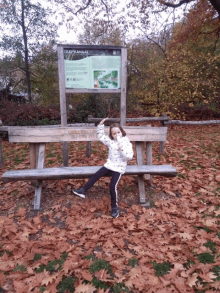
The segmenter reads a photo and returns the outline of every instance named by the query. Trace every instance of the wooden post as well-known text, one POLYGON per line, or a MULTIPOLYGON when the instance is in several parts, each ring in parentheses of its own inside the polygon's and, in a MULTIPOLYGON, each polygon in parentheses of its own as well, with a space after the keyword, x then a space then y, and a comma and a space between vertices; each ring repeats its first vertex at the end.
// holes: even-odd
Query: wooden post
POLYGON ((126 48, 122 48, 121 51, 121 93, 120 110, 120 118, 121 126, 125 126, 126 124, 126 96, 127 78, 127 50, 126 48))
MULTIPOLYGON (((86 147, 86 156, 89 158, 91 155, 91 141, 88 141, 86 147)), ((89 120, 90 119, 94 117, 92 115, 88 115, 88 122, 89 120)))
POLYGON ((86 156, 89 158, 91 155, 91 141, 88 141, 86 147, 86 156))
POLYGON ((0 167, 2 168, 4 165, 3 157, 2 144, 2 139, 0 136, 0 167))
MULTIPOLYGON (((34 205, 34 209, 39 210, 40 208, 41 201, 42 189, 42 185, 43 181, 42 180, 38 180, 38 186, 36 186, 35 191, 34 205)), ((37 157, 37 169, 43 169, 44 165, 45 155, 45 144, 39 144, 38 148, 37 157)))
MULTIPOLYGON (((36 169, 37 165, 37 149, 38 151, 37 145, 39 145, 35 143, 31 143, 29 144, 30 156, 30 168, 32 169, 36 169)), ((34 187, 38 186, 38 181, 36 180, 31 180, 31 185, 36 186, 34 187)))
MULTIPOLYGON (((138 181, 139 195, 140 203, 144 203, 146 202, 145 195, 145 191, 144 176, 142 175, 138 175, 138 181)), ((144 142, 136 141, 135 143, 136 147, 137 163, 137 165, 143 165, 143 161, 144 146, 144 142)))
POLYGON ((29 144, 30 154, 30 168, 32 169, 36 169, 36 161, 37 163, 36 156, 36 143, 31 143, 29 144))
MULTIPOLYGON (((152 142, 146 142, 146 164, 148 165, 152 165, 152 142)), ((152 175, 148 174, 145 174, 145 178, 149 183, 150 185, 152 182, 152 175)))
MULTIPOLYGON (((65 83, 65 76, 64 57, 64 49, 63 47, 58 45, 58 58, 59 78, 59 83, 60 101, 61 121, 61 126, 63 127, 67 126, 67 115, 66 102, 65 83)), ((69 158, 68 151, 68 142, 63 142, 62 144, 63 158, 63 162, 64 166, 68 166, 68 156, 69 158)))
MULTIPOLYGON (((163 154, 164 152, 164 143, 166 142, 160 142, 159 146, 159 150, 160 154, 163 154)), ((165 121, 162 120, 161 122, 161 126, 164 127, 165 125, 165 121)), ((163 113, 162 116, 164 117, 168 117, 166 113, 163 113)))

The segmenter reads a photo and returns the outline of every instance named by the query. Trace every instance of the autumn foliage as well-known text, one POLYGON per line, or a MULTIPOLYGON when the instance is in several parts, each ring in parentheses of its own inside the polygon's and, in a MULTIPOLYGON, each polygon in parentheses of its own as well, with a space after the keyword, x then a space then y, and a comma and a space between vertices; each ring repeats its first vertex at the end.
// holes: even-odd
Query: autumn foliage
MULTIPOLYGON (((136 176, 125 176, 121 178, 118 189, 121 215, 116 220, 110 217, 109 178, 103 178, 89 192, 85 200, 73 196, 70 189, 80 187, 85 180, 73 180, 45 181, 43 188, 42 209, 38 212, 32 210, 34 189, 29 182, 14 182, 0 185, 0 292, 20 293, 35 292, 149 292, 218 292, 220 288, 220 273, 219 246, 220 242, 219 225, 220 207, 219 203, 220 189, 220 179, 219 126, 186 127, 176 126, 169 129, 164 155, 159 154, 157 144, 154 148, 154 164, 171 164, 177 168, 179 175, 175 178, 165 178, 154 175, 152 187, 146 186, 147 195, 152 207, 148 209, 138 204, 138 197, 136 176)), ((90 159, 85 156, 85 143, 70 143, 70 165, 100 165, 105 161, 107 150, 99 142, 92 144, 92 154, 90 159)), ((5 164, 0 173, 10 169, 29 168, 28 144, 11 144, 4 140, 3 145, 5 164)), ((45 166, 49 167, 62 165, 61 144, 54 143, 47 146, 45 166)))
POLYGON ((164 112, 168 113, 172 118, 176 116, 179 119, 186 119, 186 114, 196 110, 202 110, 210 111, 215 118, 219 117, 220 107, 220 92, 219 85, 220 69, 219 62, 220 52, 219 29, 219 19, 209 1, 202 0, 195 3, 181 21, 175 23, 173 28, 166 29, 150 39, 137 39, 128 45, 129 66, 128 93, 130 100, 134 102, 138 99, 139 103, 138 107, 145 108, 153 114, 158 115, 164 112))

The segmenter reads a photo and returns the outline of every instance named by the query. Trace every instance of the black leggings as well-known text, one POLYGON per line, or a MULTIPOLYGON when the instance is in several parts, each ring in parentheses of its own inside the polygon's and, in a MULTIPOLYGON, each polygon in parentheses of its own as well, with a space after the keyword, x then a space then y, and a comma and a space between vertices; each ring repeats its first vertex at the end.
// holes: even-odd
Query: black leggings
POLYGON ((116 172, 108 169, 103 166, 102 168, 101 168, 94 174, 83 188, 86 192, 90 187, 92 187, 97 180, 103 176, 107 175, 111 175, 110 187, 111 201, 111 207, 114 208, 118 207, 117 190, 117 185, 120 179, 121 175, 119 172, 116 172))

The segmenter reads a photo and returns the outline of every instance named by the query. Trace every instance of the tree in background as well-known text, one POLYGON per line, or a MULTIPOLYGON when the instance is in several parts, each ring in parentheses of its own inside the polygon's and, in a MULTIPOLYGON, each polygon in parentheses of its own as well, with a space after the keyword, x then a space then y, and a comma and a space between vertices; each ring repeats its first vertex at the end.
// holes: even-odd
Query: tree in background
POLYGON ((43 44, 47 43, 51 39, 55 39, 57 27, 48 20, 51 13, 51 9, 42 7, 40 3, 35 4, 29 0, 2 0, 0 7, 0 15, 1 29, 0 46, 11 59, 16 56, 18 60, 17 65, 20 71, 24 74, 28 101, 31 102, 31 60, 39 51, 43 44))
POLYGON ((220 55, 219 22, 215 11, 207 0, 201 0, 194 5, 184 19, 172 27, 167 32, 162 31, 155 37, 147 37, 132 42, 129 46, 129 62, 128 93, 131 99, 140 101, 136 105, 146 109, 152 114, 157 115, 166 112, 173 116, 183 118, 182 110, 186 110, 187 107, 192 109, 203 108, 215 110, 219 109, 219 95, 220 73, 219 59, 220 55))
POLYGON ((169 45, 167 52, 167 57, 164 61, 165 78, 164 83, 164 90, 167 98, 174 101, 174 110, 178 110, 179 106, 184 103, 192 108, 203 107, 211 107, 215 108, 218 103, 219 97, 220 71, 220 65, 219 61, 220 55, 220 38, 219 40, 220 23, 212 6, 206 0, 202 0, 195 4, 180 24, 179 22, 175 27, 173 37, 169 45))
POLYGON ((78 35, 78 40, 80 44, 91 45, 106 45, 123 46, 125 43, 125 37, 119 27, 117 27, 113 22, 110 26, 109 22, 106 26, 101 25, 98 23, 86 23, 84 29, 84 31, 78 35))
POLYGON ((34 57, 33 57, 31 62, 32 66, 32 87, 34 92, 38 94, 38 98, 36 102, 45 106, 59 104, 59 86, 58 71, 58 67, 57 52, 55 43, 52 41, 50 44, 43 46, 38 54, 34 57))

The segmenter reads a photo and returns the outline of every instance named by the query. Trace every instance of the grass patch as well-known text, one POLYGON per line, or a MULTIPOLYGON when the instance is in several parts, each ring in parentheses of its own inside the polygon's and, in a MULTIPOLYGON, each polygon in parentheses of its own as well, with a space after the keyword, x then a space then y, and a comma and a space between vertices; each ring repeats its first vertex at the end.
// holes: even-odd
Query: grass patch
POLYGON ((82 150, 86 148, 87 147, 82 144, 78 144, 78 149, 82 150))
POLYGON ((57 159, 59 163, 63 163, 63 159, 61 155, 59 155, 58 154, 57 159))
POLYGON ((54 164, 54 160, 49 160, 47 163, 47 165, 49 165, 54 164))
POLYGON ((134 267, 138 265, 138 259, 135 258, 131 258, 131 260, 130 258, 128 262, 129 266, 130 266, 134 268, 134 267))
POLYGON ((77 279, 71 276, 68 277, 64 276, 63 275, 63 280, 58 284, 57 289, 59 293, 71 292, 69 293, 71 293, 75 291, 74 284, 76 280, 77 279))
POLYGON ((17 265, 15 269, 14 268, 14 272, 20 272, 18 271, 26 272, 27 270, 25 266, 21 265, 17 265))
POLYGON ((159 276, 163 276, 167 274, 169 274, 169 273, 171 270, 171 264, 169 262, 159 263, 159 264, 155 262, 151 262, 153 263, 153 266, 155 270, 155 275, 159 277, 159 276))
POLYGON ((205 263, 203 264, 210 263, 215 263, 214 259, 214 255, 213 255, 209 253, 202 253, 198 255, 198 261, 199 259, 200 263, 205 263))
POLYGON ((214 253, 216 252, 215 244, 216 245, 215 243, 211 241, 208 241, 203 245, 208 248, 214 253))
POLYGON ((220 281, 220 266, 214 266, 212 270, 214 274, 215 274, 217 278, 216 277, 215 281, 220 281))
POLYGON ((184 178, 186 176, 183 174, 178 174, 177 176, 180 178, 184 178))
POLYGON ((112 274, 112 271, 109 263, 103 259, 96 259, 89 267, 89 269, 90 273, 94 274, 94 273, 103 269, 104 269, 110 274, 112 274))
POLYGON ((119 284, 115 284, 113 287, 113 292, 115 293, 126 292, 130 292, 128 288, 129 287, 127 287, 122 283, 117 283, 119 284))
POLYGON ((45 268, 46 271, 54 271, 61 270, 62 268, 62 266, 66 259, 68 255, 68 253, 64 252, 62 255, 60 260, 57 259, 53 261, 49 261, 47 265, 42 265, 35 271, 38 273, 43 272, 45 268))
POLYGON ((35 253, 34 259, 32 260, 36 261, 41 259, 42 255, 40 254, 35 253))
POLYGON ((188 269, 189 269, 191 265, 195 264, 195 262, 189 259, 184 265, 185 268, 188 269))
POLYGON ((51 158, 55 157, 55 154, 51 153, 50 153, 46 155, 46 158, 51 158))

